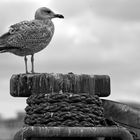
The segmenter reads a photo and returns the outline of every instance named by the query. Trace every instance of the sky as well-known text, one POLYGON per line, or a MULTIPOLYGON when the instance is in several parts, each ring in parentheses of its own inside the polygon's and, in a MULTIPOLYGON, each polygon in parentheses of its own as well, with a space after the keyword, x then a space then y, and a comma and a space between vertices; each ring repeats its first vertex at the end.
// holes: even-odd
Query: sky
MULTIPOLYGON (((51 43, 42 51, 36 54, 35 55, 35 72, 58 73, 65 73, 72 72, 76 74, 88 74, 109 75, 111 79, 111 96, 104 98, 107 99, 125 103, 126 101, 139 103, 140 95, 140 66, 139 62, 140 56, 140 38, 140 1, 138 0, 68 0, 70 1, 62 0, 0 0, 0 35, 8 31, 10 25, 21 21, 33 19, 35 11, 40 7, 48 7, 56 13, 63 14, 66 19, 54 19, 53 21, 55 25, 55 32, 51 43)), ((16 112, 23 111, 26 106, 26 98, 15 98, 10 95, 9 88, 9 81, 13 73, 14 74, 25 73, 24 65, 24 61, 23 57, 19 57, 8 53, 0 54, 0 113, 6 118, 15 116, 16 112)), ((30 67, 30 60, 29 62, 29 69, 30 67)))

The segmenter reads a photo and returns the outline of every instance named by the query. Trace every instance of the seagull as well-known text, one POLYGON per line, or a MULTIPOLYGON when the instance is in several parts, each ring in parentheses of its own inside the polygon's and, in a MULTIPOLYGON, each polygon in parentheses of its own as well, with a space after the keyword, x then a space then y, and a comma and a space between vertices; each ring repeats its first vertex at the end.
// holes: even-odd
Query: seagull
POLYGON ((51 10, 50 9, 45 7, 40 7, 42 8, 37 9, 35 13, 35 17, 33 20, 29 21, 23 21, 10 26, 10 30, 1 36, 0 37, 0 53, 2 53, 9 52, 19 56, 23 56, 24 58, 25 64, 25 68, 26 74, 30 72, 28 72, 27 63, 27 56, 30 55, 31 55, 31 64, 32 68, 31 69, 31 73, 35 73, 34 68, 34 54, 40 51, 46 47, 50 42, 54 33, 54 25, 51 19, 56 18, 64 18, 64 16, 60 14, 56 14, 51 10))

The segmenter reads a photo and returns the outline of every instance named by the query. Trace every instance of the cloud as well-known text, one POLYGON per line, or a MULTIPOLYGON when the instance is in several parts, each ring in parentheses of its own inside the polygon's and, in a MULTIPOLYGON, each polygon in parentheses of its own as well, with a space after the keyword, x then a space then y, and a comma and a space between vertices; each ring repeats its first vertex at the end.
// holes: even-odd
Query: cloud
POLYGON ((65 17, 68 18, 75 16, 78 16, 83 14, 89 7, 89 0, 72 0, 68 1, 64 0, 52 0, 52 6, 56 9, 61 12, 62 10, 62 15, 63 13, 65 17))
POLYGON ((134 0, 90 0, 91 6, 91 10, 97 14, 101 16, 114 19, 130 21, 135 21, 140 20, 140 7, 139 9, 140 5, 140 1, 138 0, 132 1, 134 0))
POLYGON ((96 14, 105 18, 109 18, 117 20, 130 21, 139 21, 140 19, 140 1, 138 0, 133 1, 131 0, 75 0, 68 1, 62 0, 52 0, 52 7, 53 7, 64 14, 66 18, 70 18, 81 15, 86 11, 90 11, 93 13, 91 14, 96 14))

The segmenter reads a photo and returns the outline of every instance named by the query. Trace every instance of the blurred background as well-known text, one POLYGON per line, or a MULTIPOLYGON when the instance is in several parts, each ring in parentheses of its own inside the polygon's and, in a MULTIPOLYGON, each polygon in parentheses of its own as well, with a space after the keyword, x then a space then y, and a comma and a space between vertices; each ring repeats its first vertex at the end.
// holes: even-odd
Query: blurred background
MULTIPOLYGON (((140 4, 140 0, 68 0, 70 1, 62 0, 0 0, 0 35, 8 31, 10 25, 25 20, 31 20, 34 18, 34 14, 37 8, 42 7, 48 7, 57 13, 64 15, 65 19, 54 19, 53 21, 55 25, 55 33, 51 42, 47 48, 35 55, 35 68, 36 72, 59 73, 65 73, 72 72, 78 74, 88 74, 109 75, 111 78, 111 95, 105 99, 128 103, 138 107, 139 109, 140 91, 140 63, 139 65, 140 53, 140 4)), ((2 137, 6 129, 10 127, 5 124, 10 125, 9 121, 13 121, 11 127, 15 121, 21 123, 16 123, 15 129, 12 131, 16 131, 20 127, 23 120, 24 113, 24 109, 26 106, 26 98, 14 98, 10 96, 9 89, 9 81, 12 74, 24 73, 24 61, 23 57, 14 56, 13 54, 0 54, 0 120, 1 126, 0 137, 2 137)), ((0 140, 8 139, 8 134, 7 137, 1 138, 0 140)), ((10 136, 14 133, 9 130, 10 136)), ((30 67, 30 60, 29 62, 29 69, 30 67)))

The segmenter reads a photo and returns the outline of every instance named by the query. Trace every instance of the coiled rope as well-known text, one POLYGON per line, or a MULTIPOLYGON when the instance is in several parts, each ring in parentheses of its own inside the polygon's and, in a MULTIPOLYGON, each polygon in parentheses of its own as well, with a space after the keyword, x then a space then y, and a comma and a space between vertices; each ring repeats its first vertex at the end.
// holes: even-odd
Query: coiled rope
POLYGON ((69 126, 73 127, 76 126, 81 127, 79 126, 85 127, 104 126, 106 125, 104 115, 104 110, 102 104, 102 102, 97 95, 92 95, 85 93, 78 94, 68 93, 50 93, 48 94, 44 94, 32 95, 27 99, 27 103, 28 105, 25 110, 26 112, 26 116, 24 121, 26 125, 33 126, 69 126))

